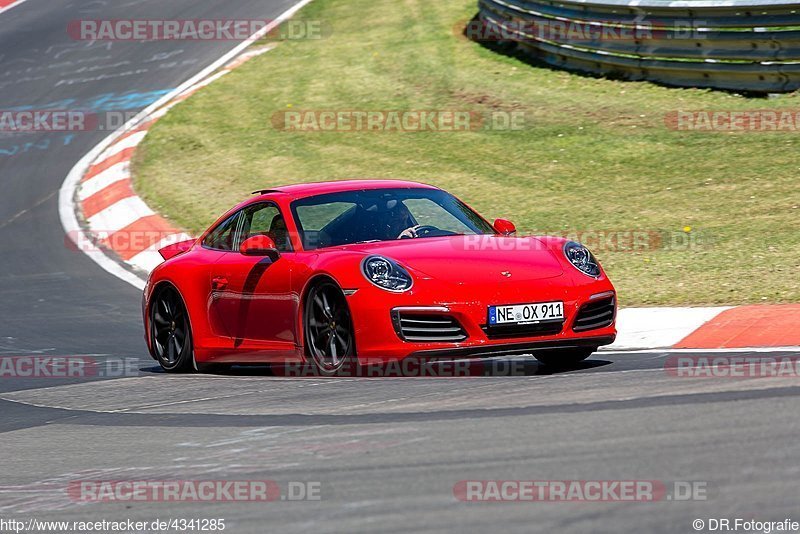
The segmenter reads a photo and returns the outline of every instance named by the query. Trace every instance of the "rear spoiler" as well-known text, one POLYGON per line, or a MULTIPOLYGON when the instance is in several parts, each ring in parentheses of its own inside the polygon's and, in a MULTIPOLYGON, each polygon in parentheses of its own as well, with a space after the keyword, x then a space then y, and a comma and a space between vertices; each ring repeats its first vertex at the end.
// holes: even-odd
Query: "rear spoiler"
POLYGON ((191 239, 178 242, 168 246, 160 249, 159 254, 165 259, 163 260, 168 260, 172 258, 190 250, 195 243, 196 239, 191 239))

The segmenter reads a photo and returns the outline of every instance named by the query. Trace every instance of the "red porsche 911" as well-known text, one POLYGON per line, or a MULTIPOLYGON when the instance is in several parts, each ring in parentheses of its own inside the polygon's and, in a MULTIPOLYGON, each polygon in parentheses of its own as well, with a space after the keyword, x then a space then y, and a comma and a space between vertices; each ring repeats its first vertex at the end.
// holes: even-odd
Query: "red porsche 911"
POLYGON ((347 366, 379 364, 410 358, 457 358, 530 353, 547 365, 575 364, 615 339, 616 295, 613 286, 590 251, 578 243, 555 237, 517 237, 513 223, 499 218, 492 225, 457 198, 436 187, 412 182, 359 180, 294 185, 265 190, 226 213, 199 238, 161 249, 165 261, 152 272, 144 291, 143 307, 146 338, 150 353, 166 371, 177 372, 240 364, 270 364, 296 362, 310 365, 322 375, 334 375, 347 366))

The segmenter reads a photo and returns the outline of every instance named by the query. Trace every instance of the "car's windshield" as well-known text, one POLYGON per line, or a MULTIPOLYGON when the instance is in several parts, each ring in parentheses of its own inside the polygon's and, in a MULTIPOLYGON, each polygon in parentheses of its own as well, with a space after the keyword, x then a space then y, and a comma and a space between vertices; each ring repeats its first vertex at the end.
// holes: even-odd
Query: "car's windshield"
POLYGON ((292 210, 306 250, 363 242, 432 237, 463 234, 468 235, 494 233, 494 228, 468 207, 451 195, 441 190, 417 188, 379 189, 341 192, 315 196, 292 202, 292 210))

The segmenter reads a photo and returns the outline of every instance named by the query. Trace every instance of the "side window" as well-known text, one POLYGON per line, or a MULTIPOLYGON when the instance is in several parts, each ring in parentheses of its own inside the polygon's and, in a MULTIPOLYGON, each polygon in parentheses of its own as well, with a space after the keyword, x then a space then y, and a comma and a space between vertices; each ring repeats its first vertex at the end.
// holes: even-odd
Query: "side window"
POLYGON ((297 206, 296 212, 302 225, 302 236, 304 247, 308 249, 314 249, 336 243, 345 242, 341 240, 346 238, 342 234, 346 232, 348 221, 352 219, 351 215, 356 211, 356 205, 351 202, 332 202, 317 205, 297 206))
POLYGON ((256 204, 245 209, 240 239, 236 246, 248 238, 255 235, 268 235, 275 243, 277 249, 281 252, 288 252, 292 250, 287 227, 284 219, 278 208, 274 204, 256 204))
POLYGON ((237 226, 242 212, 240 211, 230 217, 222 223, 207 236, 203 243, 203 246, 217 250, 230 251, 234 249, 235 235, 237 226))

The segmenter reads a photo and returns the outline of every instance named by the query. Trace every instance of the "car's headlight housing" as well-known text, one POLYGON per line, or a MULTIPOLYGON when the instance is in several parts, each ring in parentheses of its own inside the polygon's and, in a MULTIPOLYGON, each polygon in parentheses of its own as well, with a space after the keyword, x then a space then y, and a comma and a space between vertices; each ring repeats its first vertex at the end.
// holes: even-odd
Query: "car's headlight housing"
POLYGON ((413 284, 413 280, 409 272, 396 262, 388 258, 381 256, 373 255, 364 259, 361 265, 362 272, 366 279, 375 285, 385 290, 395 292, 403 292, 409 290, 413 284))
POLYGON ((576 269, 589 276, 596 278, 601 275, 601 270, 598 262, 589 249, 577 242, 569 241, 564 246, 564 254, 567 259, 576 269))

